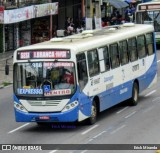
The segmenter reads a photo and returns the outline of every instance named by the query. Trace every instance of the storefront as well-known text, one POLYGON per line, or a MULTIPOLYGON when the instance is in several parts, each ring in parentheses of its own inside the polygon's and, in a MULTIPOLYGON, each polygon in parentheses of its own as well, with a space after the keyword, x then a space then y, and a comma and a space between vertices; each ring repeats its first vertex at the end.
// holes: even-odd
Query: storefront
POLYGON ((2 9, 0 6, 0 25, 1 23, 0 30, 0 37, 1 35, 0 44, 0 52, 5 52, 14 50, 18 48, 19 47, 25 46, 49 40, 52 32, 54 23, 52 25, 52 16, 58 14, 58 3, 46 3, 48 4, 43 4, 31 6, 26 7, 17 9, 9 10, 4 10, 4 6, 2 9))
POLYGON ((15 28, 14 24, 8 24, 10 25, 5 25, 5 50, 10 51, 10 50, 14 50, 15 43, 14 38, 15 28))
POLYGON ((26 46, 31 44, 31 22, 32 21, 29 20, 19 23, 19 47, 26 46))
POLYGON ((32 22, 31 39, 32 37, 31 41, 31 44, 39 43, 45 41, 49 40, 50 38, 50 17, 48 16, 44 17, 42 17, 37 19, 33 19, 32 22))

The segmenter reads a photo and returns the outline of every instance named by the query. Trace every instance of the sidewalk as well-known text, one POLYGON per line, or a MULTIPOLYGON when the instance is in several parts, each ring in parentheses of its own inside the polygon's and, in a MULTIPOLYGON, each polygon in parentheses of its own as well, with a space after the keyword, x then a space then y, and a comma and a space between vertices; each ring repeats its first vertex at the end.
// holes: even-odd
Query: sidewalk
POLYGON ((13 83, 13 58, 11 58, 13 55, 13 52, 15 51, 9 51, 11 52, 0 53, 0 88, 2 88, 8 84, 13 83), (9 71, 10 69, 9 74, 10 75, 5 75, 5 71, 6 59, 7 59, 10 58, 9 60, 8 59, 9 71))

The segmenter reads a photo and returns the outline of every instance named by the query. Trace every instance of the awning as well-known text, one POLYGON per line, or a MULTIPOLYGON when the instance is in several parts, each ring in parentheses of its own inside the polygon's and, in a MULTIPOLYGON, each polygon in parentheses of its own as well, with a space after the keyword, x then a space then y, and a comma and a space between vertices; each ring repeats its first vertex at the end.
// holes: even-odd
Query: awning
POLYGON ((124 0, 128 3, 132 3, 141 2, 143 0, 124 0))
POLYGON ((114 7, 119 9, 120 8, 124 8, 128 6, 129 5, 125 2, 120 0, 103 0, 103 2, 107 2, 114 6, 114 7))
POLYGON ((131 3, 136 3, 138 1, 134 0, 125 0, 126 2, 131 3))

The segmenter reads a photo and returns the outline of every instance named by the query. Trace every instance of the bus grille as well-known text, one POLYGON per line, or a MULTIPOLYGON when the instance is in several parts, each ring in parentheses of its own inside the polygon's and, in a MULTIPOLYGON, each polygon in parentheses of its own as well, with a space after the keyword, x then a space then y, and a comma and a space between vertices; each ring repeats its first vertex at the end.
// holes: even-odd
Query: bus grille
POLYGON ((32 106, 58 106, 59 105, 61 101, 59 100, 50 100, 46 101, 28 101, 28 103, 32 106))

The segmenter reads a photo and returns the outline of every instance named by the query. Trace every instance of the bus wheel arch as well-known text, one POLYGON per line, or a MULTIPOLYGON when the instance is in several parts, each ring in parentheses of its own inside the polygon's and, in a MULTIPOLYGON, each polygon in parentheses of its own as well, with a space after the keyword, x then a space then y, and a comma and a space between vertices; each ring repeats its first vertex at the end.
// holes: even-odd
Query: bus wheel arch
POLYGON ((94 98, 92 102, 91 111, 91 115, 88 119, 88 123, 91 125, 95 123, 97 119, 97 115, 98 115, 100 109, 99 102, 99 97, 97 96, 95 97, 94 98))
POLYGON ((130 105, 135 106, 138 104, 139 90, 139 83, 137 79, 136 79, 133 84, 132 89, 132 97, 130 99, 130 105))

